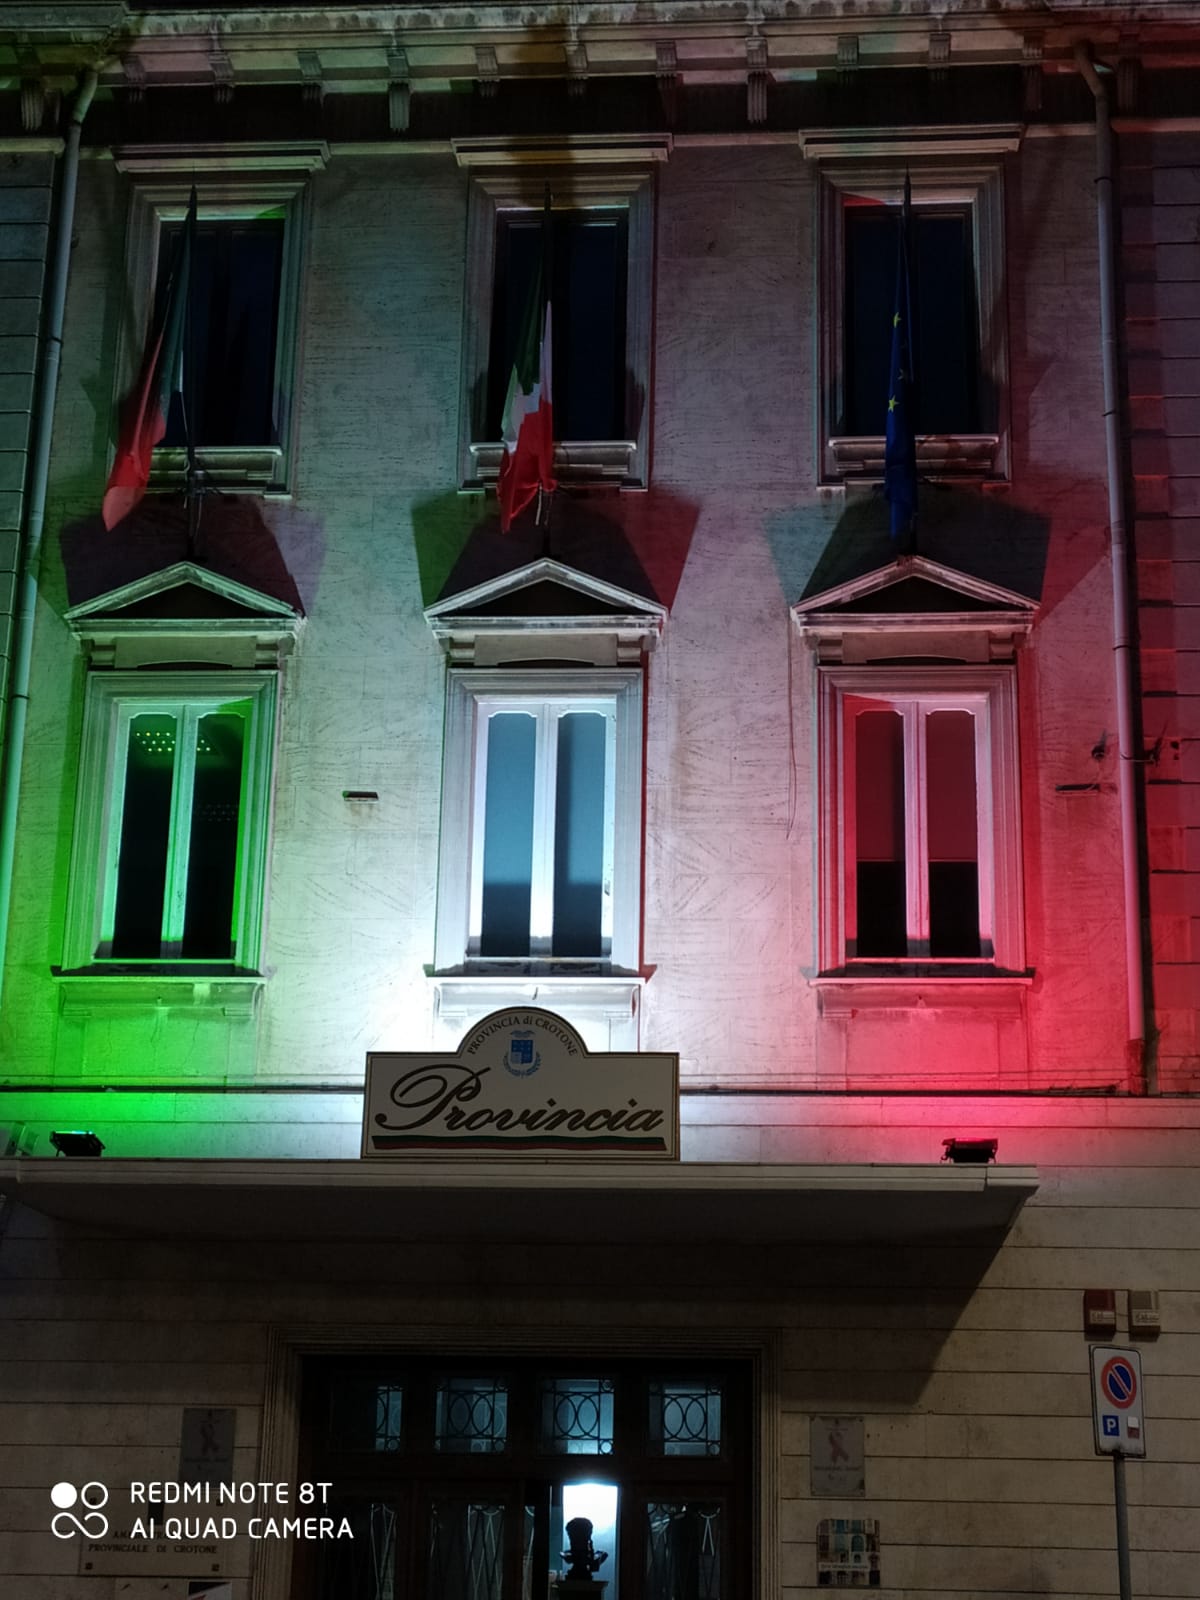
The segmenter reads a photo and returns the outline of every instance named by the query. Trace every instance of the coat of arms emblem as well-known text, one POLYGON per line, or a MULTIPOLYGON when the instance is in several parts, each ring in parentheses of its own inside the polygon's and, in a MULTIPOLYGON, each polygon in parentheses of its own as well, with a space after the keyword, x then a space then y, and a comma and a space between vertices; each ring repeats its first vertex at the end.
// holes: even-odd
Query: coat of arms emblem
POLYGON ((503 1067, 514 1077, 525 1078, 537 1071, 541 1063, 541 1057, 535 1048, 535 1036, 533 1030, 519 1029, 511 1032, 509 1048, 503 1058, 503 1067))

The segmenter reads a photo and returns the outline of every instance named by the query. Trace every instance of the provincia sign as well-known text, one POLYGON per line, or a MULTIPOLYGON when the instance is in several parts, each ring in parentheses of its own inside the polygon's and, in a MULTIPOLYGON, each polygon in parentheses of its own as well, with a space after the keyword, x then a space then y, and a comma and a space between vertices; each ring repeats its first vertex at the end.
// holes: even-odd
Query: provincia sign
POLYGON ((678 1055, 674 1053, 590 1053, 571 1024, 551 1012, 534 1008, 512 1008, 491 1013, 468 1032, 455 1054, 368 1052, 362 1147, 363 1157, 392 1158, 423 1154, 452 1155, 475 1151, 500 1156, 614 1156, 678 1159, 678 1055))

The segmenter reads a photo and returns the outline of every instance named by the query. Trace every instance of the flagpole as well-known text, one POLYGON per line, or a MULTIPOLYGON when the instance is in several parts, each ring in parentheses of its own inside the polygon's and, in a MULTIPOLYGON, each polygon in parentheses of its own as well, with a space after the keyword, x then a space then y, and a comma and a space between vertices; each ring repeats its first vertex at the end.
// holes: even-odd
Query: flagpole
POLYGON ((916 370, 916 361, 919 333, 914 307, 919 297, 918 263, 915 251, 910 173, 906 167, 903 203, 902 226, 904 234, 906 311, 908 335, 908 360, 913 450, 913 509, 908 532, 908 553, 916 555, 919 515, 916 440, 919 409, 919 376, 916 370))
MULTIPOLYGON (((554 296, 554 261, 553 254, 554 232, 552 193, 549 180, 544 183, 541 270, 543 278, 543 297, 551 315, 554 296)), ((552 494, 547 494, 543 484, 539 481, 536 525, 543 530, 541 544, 541 555, 549 556, 550 516, 552 494), (543 527, 543 511, 545 515, 545 522, 543 527)), ((551 350, 551 369, 548 375, 552 394, 553 388, 553 351, 551 350)), ((552 464, 554 447, 552 438, 550 444, 550 458, 552 464)))
MULTIPOLYGON (((186 454, 185 499, 187 521, 186 550, 188 561, 199 560, 200 486, 193 425, 195 409, 197 364, 194 359, 193 272, 189 270, 185 291, 183 319, 181 404, 186 454)), ((189 204, 189 214, 194 244, 197 194, 193 183, 189 204)))
POLYGON ((901 555, 911 555, 915 549, 915 527, 918 505, 916 438, 916 400, 913 376, 913 342, 909 250, 911 186, 906 173, 903 207, 899 221, 896 277, 885 432, 884 491, 890 507, 889 518, 891 535, 901 555))

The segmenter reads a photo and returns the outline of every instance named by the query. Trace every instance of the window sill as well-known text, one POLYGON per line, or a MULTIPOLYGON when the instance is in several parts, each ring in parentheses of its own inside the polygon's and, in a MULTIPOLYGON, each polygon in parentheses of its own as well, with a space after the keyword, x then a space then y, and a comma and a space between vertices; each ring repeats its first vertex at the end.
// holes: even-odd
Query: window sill
POLYGON ((863 1013, 910 1011, 937 1013, 956 1012, 1014 1018, 1022 1015, 1026 992, 1033 984, 1035 974, 981 968, 965 971, 928 964, 909 971, 876 967, 866 970, 821 974, 808 980, 818 993, 820 1015, 824 1019, 847 1023, 863 1013))
MULTIPOLYGON (((645 487, 644 476, 637 461, 637 445, 635 441, 617 440, 613 441, 578 441, 555 444, 554 464, 556 476, 565 486, 607 483, 631 487, 645 487)), ((473 470, 463 487, 474 488, 494 484, 498 478, 504 448, 502 442, 475 442, 468 447, 473 470)))
POLYGON ((929 961, 898 964, 882 962, 864 962, 814 975, 809 981, 815 985, 850 984, 864 982, 924 983, 934 979, 939 983, 989 983, 1002 982, 1020 985, 1032 984, 1035 977, 1033 970, 1015 971, 995 967, 985 963, 960 962, 948 963, 929 961))
POLYGON ((227 966, 193 966, 190 970, 130 964, 122 969, 99 967, 65 972, 60 969, 51 969, 59 988, 61 1015, 82 1018, 101 1012, 136 1012, 169 1010, 218 1013, 231 1020, 248 1020, 255 1014, 266 979, 262 974, 242 971, 227 966))
POLYGON ((511 958, 472 958, 457 966, 438 969, 426 968, 427 976, 433 979, 500 980, 531 978, 596 978, 640 981, 639 975, 603 959, 579 958, 552 959, 515 957, 511 958))
MULTIPOLYGON (((237 447, 199 447, 195 453, 202 486, 252 492, 280 492, 286 489, 284 452, 281 446, 237 447)), ((188 463, 185 449, 159 448, 154 453, 150 484, 152 489, 180 489, 185 487, 188 463)))
MULTIPOLYGON (((996 434, 920 435, 917 440, 918 475, 941 479, 976 480, 1003 478, 1005 474, 1001 452, 1002 438, 996 434)), ((858 482, 882 481, 884 473, 885 437, 833 436, 826 443, 826 476, 828 481, 858 482)))
POLYGON ((454 1050, 470 1028, 489 1013, 506 1007, 541 1006, 562 1016, 576 1027, 590 1051, 638 1050, 641 996, 646 980, 642 975, 616 973, 597 964, 595 971, 564 970, 564 963, 542 963, 543 972, 530 971, 539 963, 523 963, 525 970, 490 970, 429 975, 434 995, 435 1026, 442 1046, 454 1050))

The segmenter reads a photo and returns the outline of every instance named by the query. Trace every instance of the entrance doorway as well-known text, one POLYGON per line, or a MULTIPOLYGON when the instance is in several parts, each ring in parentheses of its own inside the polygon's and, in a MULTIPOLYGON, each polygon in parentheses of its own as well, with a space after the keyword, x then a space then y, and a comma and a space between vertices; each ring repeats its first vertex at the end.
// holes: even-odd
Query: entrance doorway
POLYGON ((376 1356, 312 1358, 305 1370, 302 1477, 328 1483, 331 1515, 348 1517, 356 1537, 298 1550, 294 1600, 559 1600, 558 1580, 590 1568, 605 1600, 729 1600, 750 1592, 751 1382, 745 1364, 635 1361, 457 1360, 376 1356))

